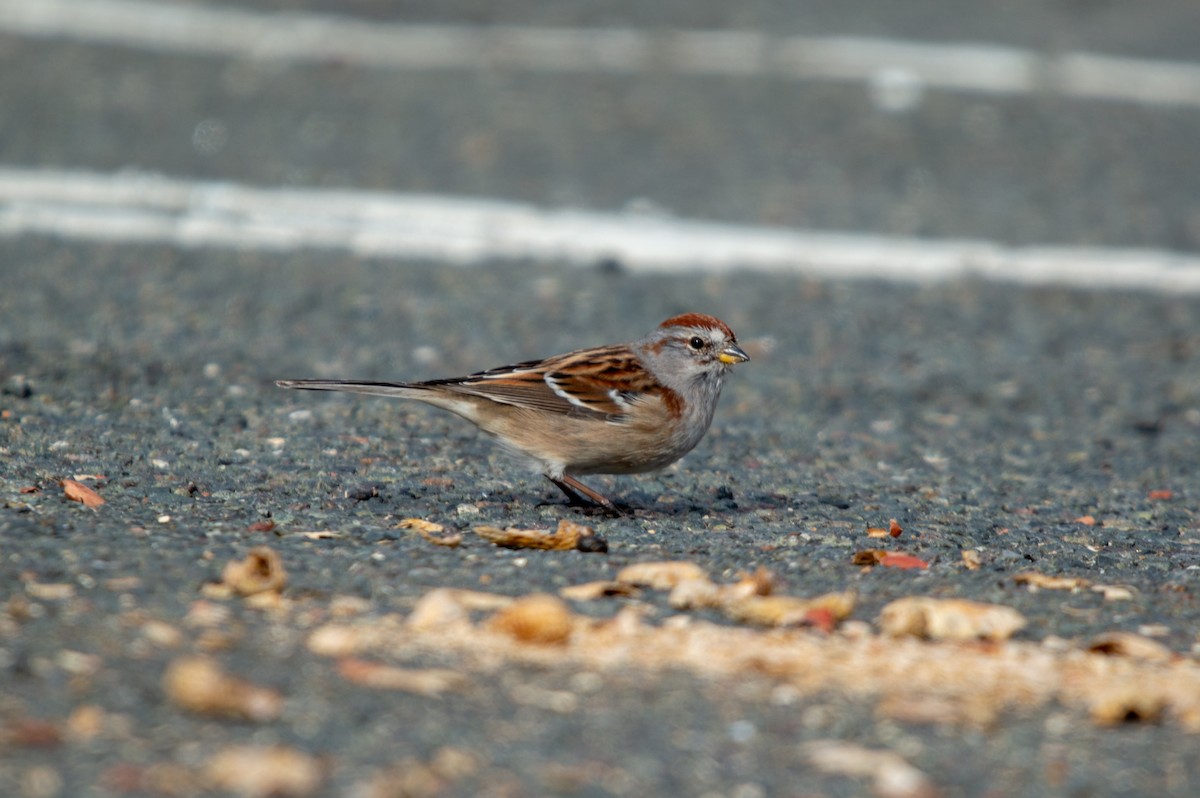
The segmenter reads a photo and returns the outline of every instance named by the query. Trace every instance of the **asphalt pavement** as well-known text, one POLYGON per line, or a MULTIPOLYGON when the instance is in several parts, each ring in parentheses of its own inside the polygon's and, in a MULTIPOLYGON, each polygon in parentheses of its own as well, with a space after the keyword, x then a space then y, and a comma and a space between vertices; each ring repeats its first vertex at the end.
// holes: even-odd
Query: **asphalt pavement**
MULTIPOLYGON (((1196 795, 1196 724, 1177 711, 1132 711, 1110 726, 1064 692, 971 722, 955 714, 889 712, 879 691, 805 687, 765 665, 732 677, 674 660, 661 667, 521 656, 484 661, 431 637, 409 649, 370 648, 331 658, 313 632, 336 621, 383 624, 412 612, 437 587, 519 597, 615 577, 626 565, 689 560, 722 584, 764 568, 790 596, 855 591, 850 631, 759 631, 821 640, 875 633, 881 608, 903 596, 969 599, 1016 608, 1028 621, 1014 642, 1030 651, 1076 651, 1117 630, 1159 645, 1170 668, 1197 668, 1200 576, 1200 297, 1186 293, 1030 288, 967 279, 930 284, 822 279, 778 273, 655 274, 614 261, 490 260, 470 266, 324 250, 77 240, 8 232, 0 244, 0 791, 15 796, 260 794, 381 795, 1196 795), (428 379, 639 336, 669 315, 708 311, 728 322, 754 360, 732 371, 709 436, 679 464, 654 475, 592 478, 632 509, 617 519, 568 509, 553 486, 513 465, 466 422, 424 407, 372 398, 301 394, 275 388, 277 378, 428 379), (279 697, 258 715, 186 706, 163 674, 194 653, 279 697), (609 552, 498 549, 472 532, 481 526, 553 529, 563 517, 594 526, 609 552), (223 569, 260 545, 277 552, 288 580, 274 604, 221 593, 223 569), (316 771, 311 782, 256 790, 244 766, 226 780, 218 755, 245 745, 274 746, 302 757, 271 772, 316 771), (364 662, 457 673, 446 690, 386 689, 363 675, 364 662), (865 770, 821 764, 811 742, 869 748, 865 770), (888 548, 920 559, 925 568, 862 567, 855 553, 888 548), (397 524, 408 517, 437 522, 462 545, 440 546, 397 524), (1032 589, 1018 578, 1030 573, 1079 580, 1074 590, 1032 589), (889 756, 918 773, 897 785, 877 776, 889 756), (91 508, 67 495, 67 479, 94 490, 105 503, 91 508), (872 537, 895 520, 899 537, 872 537)), ((509 198, 548 207, 637 208, 721 222, 1034 245, 1146 248, 1194 254, 1200 247, 1197 109, 934 90, 903 113, 880 108, 860 85, 717 78, 389 69, 272 63, 7 35, 0 38, 0 162, 7 166, 156 172, 201 180, 509 198)), ((1190 3, 1162 3, 1160 13, 1034 5, 995 23, 922 4, 929 39, 1085 49, 1139 57, 1185 58, 1190 3)), ((679 10, 684 17, 611 3, 599 18, 566 18, 562 7, 408 9, 402 22, 736 28, 799 33, 788 8, 762 3, 679 10)), ((568 604, 581 617, 604 620, 630 609, 655 629, 705 624, 745 630, 715 610, 680 611, 654 590, 568 604)), ((919 37, 915 19, 888 4, 798 14, 820 34, 919 37)), ((309 8, 395 21, 402 12, 374 2, 309 8)), ((264 14, 300 5, 246 3, 264 14)), ((946 700, 913 687, 914 703, 946 700)), ((474 608, 481 642, 492 633, 474 608)))

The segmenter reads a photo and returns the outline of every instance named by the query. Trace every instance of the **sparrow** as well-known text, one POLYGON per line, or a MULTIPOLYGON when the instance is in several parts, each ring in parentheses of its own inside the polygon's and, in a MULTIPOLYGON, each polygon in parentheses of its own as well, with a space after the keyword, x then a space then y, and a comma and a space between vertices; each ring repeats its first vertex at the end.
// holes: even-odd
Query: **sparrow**
POLYGON ((577 475, 642 473, 664 468, 695 448, 711 424, 728 367, 750 360, 727 324, 710 315, 689 312, 668 319, 647 335, 629 343, 590 348, 494 368, 461 377, 417 382, 390 382, 316 379, 280 380, 275 383, 282 388, 347 392, 415 400, 458 414, 495 438, 503 447, 524 457, 566 495, 572 505, 597 505, 614 514, 619 512, 612 501, 578 480, 577 475))

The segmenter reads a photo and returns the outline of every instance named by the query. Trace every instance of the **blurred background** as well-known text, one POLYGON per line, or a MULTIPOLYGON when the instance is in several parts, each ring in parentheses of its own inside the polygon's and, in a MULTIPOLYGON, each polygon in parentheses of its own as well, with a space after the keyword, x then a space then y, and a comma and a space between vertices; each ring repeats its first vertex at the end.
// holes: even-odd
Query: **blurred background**
MULTIPOLYGON (((1010 245, 1078 245, 1194 251, 1200 246, 1200 134, 1200 7, 1186 0, 1128 4, 1088 0, 1044 0, 978 7, 943 1, 824 3, 463 3, 285 0, 207 3, 178 0, 0 0, 0 167, 120 174, 131 169, 181 179, 186 187, 217 180, 268 188, 354 189, 529 203, 543 209, 576 209, 841 233, 943 239, 980 239, 1010 245)), ((7 188, 8 231, 19 230, 13 204, 30 198, 7 188)), ((39 198, 79 201, 68 182, 39 198)), ((554 257, 530 244, 534 257, 554 257)))

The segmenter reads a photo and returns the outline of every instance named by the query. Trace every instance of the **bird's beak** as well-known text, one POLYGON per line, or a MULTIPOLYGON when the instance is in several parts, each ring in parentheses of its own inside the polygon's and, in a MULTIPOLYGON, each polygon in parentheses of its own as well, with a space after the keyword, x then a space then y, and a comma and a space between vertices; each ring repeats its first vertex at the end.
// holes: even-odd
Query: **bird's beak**
POLYGON ((751 358, 737 344, 730 344, 721 351, 718 356, 718 360, 722 363, 728 365, 749 361, 751 358))

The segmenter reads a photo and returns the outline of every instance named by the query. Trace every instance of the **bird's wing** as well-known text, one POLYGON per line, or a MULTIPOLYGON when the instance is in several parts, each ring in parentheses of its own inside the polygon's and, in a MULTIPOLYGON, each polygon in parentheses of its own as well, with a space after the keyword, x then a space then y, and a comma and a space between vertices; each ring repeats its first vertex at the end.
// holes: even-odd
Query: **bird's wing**
POLYGON ((637 397, 654 391, 657 383, 628 346, 612 346, 578 351, 541 360, 524 362, 492 369, 462 378, 426 382, 419 384, 482 397, 505 404, 561 414, 594 416, 611 420, 624 416, 637 397))

